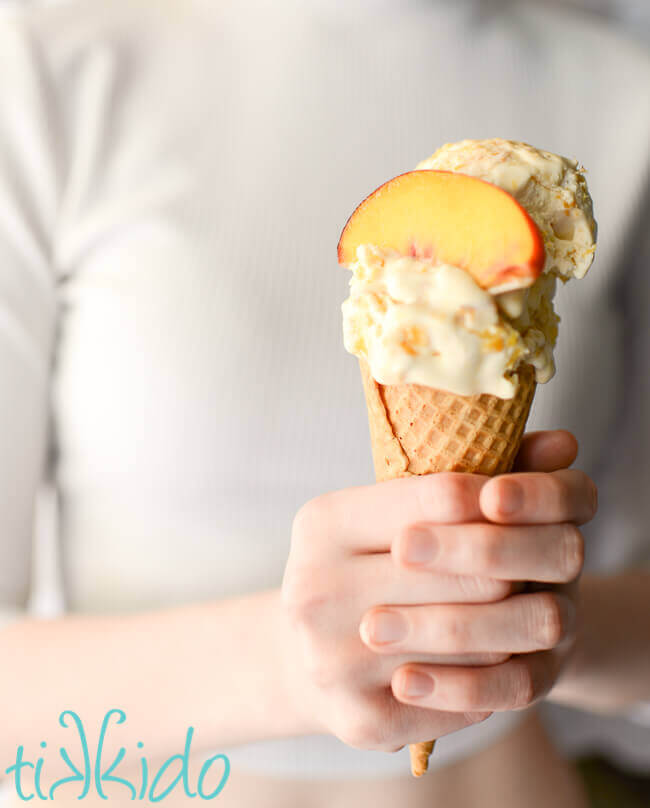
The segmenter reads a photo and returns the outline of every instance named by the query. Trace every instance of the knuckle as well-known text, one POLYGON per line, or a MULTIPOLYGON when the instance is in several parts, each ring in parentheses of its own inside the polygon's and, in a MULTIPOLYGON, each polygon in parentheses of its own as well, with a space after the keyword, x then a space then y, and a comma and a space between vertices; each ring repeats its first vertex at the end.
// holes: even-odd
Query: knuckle
POLYGON ((442 645, 446 652, 452 654, 466 653, 469 649, 469 631, 466 622, 458 615, 452 611, 444 613, 440 621, 440 630, 442 641, 442 645))
POLYGON ((492 573, 500 568, 503 558, 503 533, 500 529, 493 526, 484 525, 480 531, 479 536, 479 540, 475 549, 476 557, 486 574, 492 573))
POLYGON ((560 547, 562 580, 568 582, 575 579, 581 573, 584 562, 584 539, 580 530, 573 524, 568 523, 563 526, 561 542, 560 547))
POLYGON ((322 612, 329 598, 325 593, 321 592, 316 583, 312 568, 308 566, 294 567, 287 570, 283 580, 281 599, 283 607, 293 625, 313 625, 322 612))
POLYGON ((558 645, 566 635, 567 626, 563 610, 559 600, 553 593, 539 593, 538 631, 539 643, 543 649, 551 649, 558 645))
POLYGON ((427 484, 420 487, 420 505, 424 514, 428 514, 433 506, 438 515, 451 522, 461 520, 466 512, 469 495, 465 475, 453 472, 442 472, 437 474, 427 476, 427 484))
POLYGON ((302 505, 294 516, 291 533, 292 543, 301 544, 307 541, 312 541, 320 536, 323 532, 327 532, 331 522, 332 500, 332 494, 325 494, 308 501, 302 505))

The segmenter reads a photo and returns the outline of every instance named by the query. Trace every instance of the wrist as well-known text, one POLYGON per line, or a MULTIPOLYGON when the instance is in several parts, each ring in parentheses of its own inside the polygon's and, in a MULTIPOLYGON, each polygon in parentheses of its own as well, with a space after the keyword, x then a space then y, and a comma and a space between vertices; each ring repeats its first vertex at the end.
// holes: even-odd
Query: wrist
POLYGON ((327 734, 327 730, 317 717, 316 696, 313 685, 307 680, 299 655, 298 639, 281 601, 280 590, 276 591, 274 601, 274 627, 283 699, 289 714, 289 723, 293 728, 292 735, 327 734))

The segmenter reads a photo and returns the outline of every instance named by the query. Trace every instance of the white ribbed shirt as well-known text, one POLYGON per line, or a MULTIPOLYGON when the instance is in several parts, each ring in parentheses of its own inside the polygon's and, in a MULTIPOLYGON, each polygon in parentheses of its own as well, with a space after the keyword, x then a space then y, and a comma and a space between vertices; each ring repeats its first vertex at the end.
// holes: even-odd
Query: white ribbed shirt
MULTIPOLYGON (((650 558, 648 319, 650 119, 650 62, 644 50, 591 16, 507 2, 256 0, 225 2, 158 0, 64 0, 44 6, 0 6, 0 607, 7 620, 25 613, 33 586, 31 552, 36 499, 48 484, 58 495, 57 542, 67 612, 116 613, 237 595, 281 584, 293 515, 302 503, 321 492, 373 481, 365 408, 356 361, 343 351, 340 305, 346 294, 348 275, 337 265, 335 246, 346 217, 362 197, 387 178, 412 168, 444 141, 502 136, 578 158, 585 166, 600 228, 597 258, 586 279, 559 290, 558 375, 537 394, 529 428, 569 427, 580 440, 579 464, 600 483, 601 513, 587 529, 589 569, 613 570, 650 558)), ((407 771, 406 756, 357 751, 326 735, 253 744, 228 751, 237 766, 298 776, 377 775, 407 771)), ((645 734, 638 765, 650 765, 650 734, 626 721, 608 735, 608 720, 555 710, 549 712, 559 744, 572 737, 573 749, 605 737, 620 752, 633 731, 645 734)), ((463 756, 507 730, 521 714, 503 714, 439 742, 434 766, 463 756)))

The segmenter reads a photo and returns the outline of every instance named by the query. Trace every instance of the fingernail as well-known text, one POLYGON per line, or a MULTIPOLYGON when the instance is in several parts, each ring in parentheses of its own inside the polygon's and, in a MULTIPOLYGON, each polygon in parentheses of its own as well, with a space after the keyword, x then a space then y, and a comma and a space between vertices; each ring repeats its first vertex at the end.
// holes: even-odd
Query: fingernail
POLYGON ((370 620, 369 630, 368 634, 371 642, 378 643, 387 643, 396 642, 404 639, 407 633, 407 625, 405 620, 400 613, 392 611, 381 611, 374 614, 370 620))
POLYGON ((524 493, 521 485, 511 480, 504 479, 499 482, 499 512, 504 515, 511 515, 522 509, 524 498, 524 493))
POLYGON ((435 556, 438 550, 436 541, 431 531, 423 528, 416 528, 409 530, 406 539, 403 554, 404 560, 410 563, 423 563, 431 561, 435 556))
POLYGON ((426 674, 418 672, 411 672, 407 675, 404 687, 404 696, 411 698, 415 698, 428 696, 433 692, 434 686, 433 678, 426 674))

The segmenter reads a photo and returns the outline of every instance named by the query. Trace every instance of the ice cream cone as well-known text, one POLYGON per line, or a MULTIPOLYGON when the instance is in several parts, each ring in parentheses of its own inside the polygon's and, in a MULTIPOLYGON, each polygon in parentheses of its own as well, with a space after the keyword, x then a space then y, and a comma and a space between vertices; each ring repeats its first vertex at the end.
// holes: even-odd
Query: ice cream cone
MULTIPOLYGON (((527 364, 518 369, 518 385, 513 399, 504 399, 488 394, 463 396, 430 387, 412 384, 382 385, 373 378, 366 361, 359 359, 368 413, 373 457, 377 482, 399 477, 446 471, 477 473, 492 476, 510 471, 520 444, 536 388, 534 367, 527 364)), ((410 744, 412 775, 419 777, 426 772, 435 741, 410 744)))
POLYGON ((409 746, 411 766, 411 771, 414 777, 420 777, 427 771, 429 758, 433 751, 436 741, 432 741, 415 743, 409 746))

